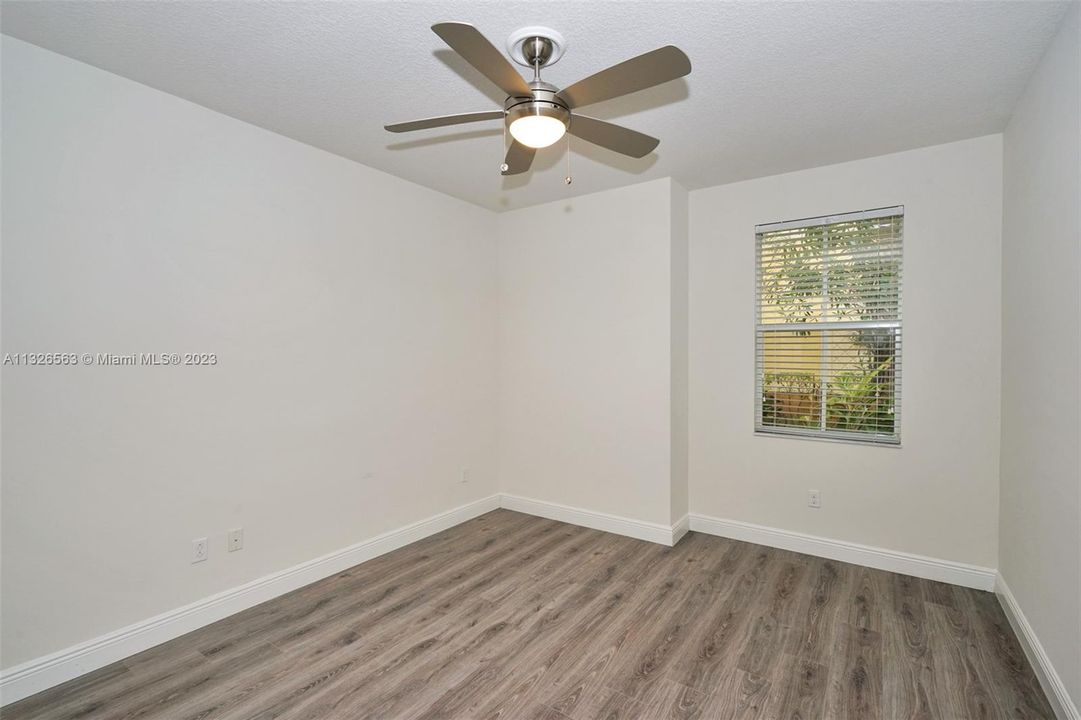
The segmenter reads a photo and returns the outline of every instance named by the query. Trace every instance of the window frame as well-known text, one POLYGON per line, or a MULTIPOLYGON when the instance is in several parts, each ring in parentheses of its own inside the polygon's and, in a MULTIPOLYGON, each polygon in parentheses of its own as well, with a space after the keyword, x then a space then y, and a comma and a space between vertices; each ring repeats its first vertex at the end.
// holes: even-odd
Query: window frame
MULTIPOLYGON (((758 437, 779 437, 893 448, 901 448, 903 366, 901 362, 903 327, 904 231, 905 205, 897 205, 852 212, 838 213, 756 225, 754 229, 754 288, 753 315, 754 435, 758 437), (760 271, 761 241, 760 236, 764 233, 811 227, 821 227, 842 223, 897 216, 901 217, 901 227, 898 236, 897 320, 853 321, 836 321, 805 323, 761 323, 761 278, 760 271), (825 429, 826 415, 822 414, 822 427, 814 428, 763 425, 763 394, 765 363, 759 364, 759 338, 770 331, 815 330, 822 331, 833 329, 889 328, 895 330, 894 355, 898 369, 894 381, 894 425, 892 434, 825 429)), ((824 374, 826 361, 824 355, 822 369, 824 374)))

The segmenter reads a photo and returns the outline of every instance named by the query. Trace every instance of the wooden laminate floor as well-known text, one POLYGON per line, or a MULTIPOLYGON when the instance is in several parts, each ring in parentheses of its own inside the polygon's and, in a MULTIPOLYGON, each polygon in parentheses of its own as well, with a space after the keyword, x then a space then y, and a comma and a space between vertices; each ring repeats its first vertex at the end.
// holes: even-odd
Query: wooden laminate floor
POLYGON ((1050 718, 1054 717, 994 595, 691 532, 674 549, 501 509, 3 709, 3 720, 78 718, 261 719, 513 718, 552 720, 603 718, 941 718, 1050 718))

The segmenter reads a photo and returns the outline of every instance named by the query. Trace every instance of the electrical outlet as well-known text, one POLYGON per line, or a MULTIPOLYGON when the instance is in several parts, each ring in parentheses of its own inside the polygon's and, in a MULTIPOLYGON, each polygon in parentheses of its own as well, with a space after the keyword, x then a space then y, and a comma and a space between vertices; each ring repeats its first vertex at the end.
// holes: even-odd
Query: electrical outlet
POLYGON ((229 531, 227 538, 227 546, 229 553, 243 549, 243 528, 237 528, 229 531))
POLYGON ((808 490, 808 506, 816 509, 821 507, 821 494, 819 490, 808 490))
POLYGON ((208 559, 208 539, 204 537, 205 538, 198 538, 192 541, 192 554, 191 563, 197 563, 202 562, 208 559))

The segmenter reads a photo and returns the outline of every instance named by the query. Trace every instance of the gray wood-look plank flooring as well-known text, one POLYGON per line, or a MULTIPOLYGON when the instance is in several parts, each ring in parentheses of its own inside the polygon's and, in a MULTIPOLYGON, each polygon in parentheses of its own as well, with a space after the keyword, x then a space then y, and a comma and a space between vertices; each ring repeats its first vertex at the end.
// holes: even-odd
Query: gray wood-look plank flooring
POLYGON ((5 720, 166 718, 170 720, 521 718, 527 720, 588 720, 592 718, 776 719, 864 718, 960 720, 966 718, 1053 718, 1053 714, 993 594, 695 533, 670 548, 500 509, 8 707, 0 713, 5 720))

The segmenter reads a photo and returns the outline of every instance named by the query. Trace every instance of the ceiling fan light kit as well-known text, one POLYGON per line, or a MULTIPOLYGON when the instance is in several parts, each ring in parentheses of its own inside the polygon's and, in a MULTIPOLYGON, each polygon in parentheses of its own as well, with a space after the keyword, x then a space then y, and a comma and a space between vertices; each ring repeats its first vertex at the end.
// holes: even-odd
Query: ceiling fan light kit
POLYGON ((538 103, 529 103, 530 107, 508 110, 509 132, 516 141, 535 149, 545 148, 552 145, 564 136, 568 126, 569 115, 566 110, 555 106, 545 106, 538 103))
POLYGON ((524 173, 530 168, 536 150, 553 145, 567 133, 619 153, 637 158, 644 157, 657 147, 659 140, 633 130, 574 112, 576 108, 642 90, 687 75, 691 69, 690 60, 675 46, 665 46, 610 67, 562 89, 541 80, 540 69, 558 61, 567 47, 560 33, 544 27, 522 28, 511 35, 507 42, 508 52, 515 61, 534 70, 533 80, 527 83, 506 58, 471 24, 457 22, 434 24, 431 29, 465 60, 507 94, 502 112, 477 112, 437 117, 384 126, 389 132, 404 132, 483 120, 502 119, 513 140, 501 168, 503 176, 524 173))
POLYGON ((537 79, 530 83, 532 94, 530 98, 511 97, 507 99, 505 106, 505 121, 512 137, 518 142, 535 149, 547 147, 561 139, 569 127, 571 115, 568 107, 556 98, 555 87, 537 79))

